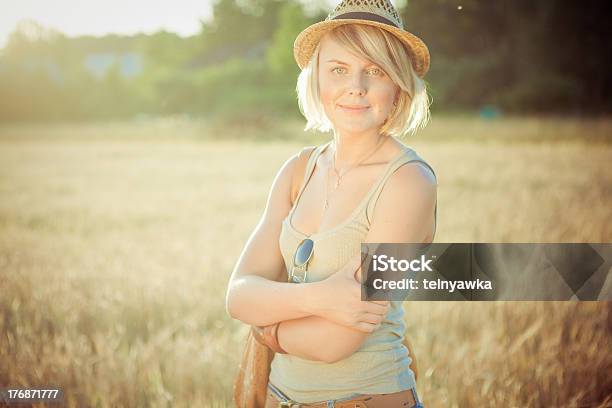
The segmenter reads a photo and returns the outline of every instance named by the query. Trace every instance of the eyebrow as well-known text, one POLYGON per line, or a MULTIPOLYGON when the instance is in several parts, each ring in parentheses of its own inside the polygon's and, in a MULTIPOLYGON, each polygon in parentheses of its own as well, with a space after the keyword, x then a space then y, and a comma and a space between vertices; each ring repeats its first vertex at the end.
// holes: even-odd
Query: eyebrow
MULTIPOLYGON (((343 65, 349 66, 351 65, 347 63, 339 60, 333 59, 331 59, 326 61, 328 63, 337 63, 343 65)), ((376 66, 378 67, 379 65, 372 62, 365 66, 376 66)))
POLYGON ((338 63, 344 65, 350 65, 345 62, 339 60, 333 59, 326 61, 329 63, 338 63))

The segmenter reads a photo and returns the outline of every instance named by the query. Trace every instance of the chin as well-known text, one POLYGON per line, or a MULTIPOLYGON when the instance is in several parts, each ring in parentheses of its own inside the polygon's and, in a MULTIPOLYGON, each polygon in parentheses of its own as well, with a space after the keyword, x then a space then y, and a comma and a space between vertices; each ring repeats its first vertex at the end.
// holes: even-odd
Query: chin
POLYGON ((339 130, 354 133, 372 132, 375 129, 379 129, 383 124, 378 125, 368 124, 360 125, 354 124, 338 123, 333 126, 339 130))

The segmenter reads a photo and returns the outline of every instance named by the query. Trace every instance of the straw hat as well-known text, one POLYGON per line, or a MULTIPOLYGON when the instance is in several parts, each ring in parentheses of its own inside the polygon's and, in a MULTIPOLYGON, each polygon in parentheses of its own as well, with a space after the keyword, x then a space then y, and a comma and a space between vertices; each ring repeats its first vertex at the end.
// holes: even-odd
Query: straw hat
POLYGON ((324 21, 312 25, 303 30, 297 37, 294 43, 294 56, 298 66, 302 69, 307 65, 320 39, 329 31, 339 26, 347 24, 362 24, 381 28, 396 36, 407 48, 411 57, 413 67, 418 76, 423 78, 429 69, 430 59, 428 48, 420 38, 404 30, 402 21, 393 5, 387 0, 343 0, 327 17, 324 21))

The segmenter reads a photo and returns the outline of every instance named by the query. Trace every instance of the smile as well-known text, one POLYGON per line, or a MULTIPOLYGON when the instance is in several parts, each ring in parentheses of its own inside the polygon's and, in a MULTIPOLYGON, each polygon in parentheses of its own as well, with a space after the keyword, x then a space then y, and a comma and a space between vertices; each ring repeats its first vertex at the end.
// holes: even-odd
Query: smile
POLYGON ((349 106, 338 105, 339 108, 344 111, 348 112, 352 112, 357 113, 366 111, 366 110, 370 108, 367 106, 363 107, 351 106, 353 107, 349 106))

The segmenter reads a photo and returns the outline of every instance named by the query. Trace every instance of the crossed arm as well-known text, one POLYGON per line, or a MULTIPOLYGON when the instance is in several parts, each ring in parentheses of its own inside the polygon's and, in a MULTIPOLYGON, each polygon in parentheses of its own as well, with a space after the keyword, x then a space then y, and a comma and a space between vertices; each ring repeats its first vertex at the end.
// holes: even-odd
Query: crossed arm
MULTIPOLYGON (((266 325, 282 322, 278 329, 278 340, 280 345, 289 354, 306 359, 332 363, 343 359, 354 353, 368 336, 369 332, 339 324, 315 314, 313 309, 299 307, 300 300, 304 301, 304 296, 313 298, 313 291, 317 289, 317 283, 295 284, 276 283, 279 285, 303 286, 302 288, 286 289, 295 291, 294 296, 289 295, 288 299, 296 300, 297 304, 289 300, 284 312, 279 312, 277 307, 267 304, 248 313, 234 312, 239 306, 230 307, 242 296, 236 289, 232 290, 232 281, 241 279, 235 277, 241 266, 249 265, 253 267, 253 262, 249 262, 249 253, 256 252, 259 245, 267 245, 278 242, 280 231, 280 222, 266 222, 265 215, 248 243, 231 278, 227 298, 227 309, 231 316, 251 324, 266 325), (256 313, 267 317, 254 318, 256 313)), ((431 234, 436 197, 436 186, 435 181, 429 172, 419 165, 407 165, 399 168, 388 180, 378 200, 372 219, 372 223, 365 242, 426 242, 431 234), (410 203, 406 202, 406 197, 410 197, 410 203)), ((282 168, 273 185, 266 210, 269 217, 275 214, 287 214, 290 208, 290 203, 285 202, 285 208, 275 208, 275 189, 282 196, 290 190, 282 168)), ((252 273, 277 281, 280 276, 272 276, 269 271, 285 269, 279 252, 274 258, 277 263, 260 264, 260 269, 252 273)), ((291 170, 291 161, 283 167, 287 172, 291 170)))

